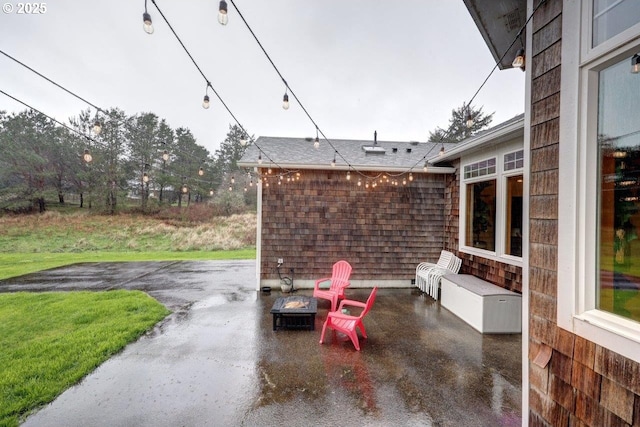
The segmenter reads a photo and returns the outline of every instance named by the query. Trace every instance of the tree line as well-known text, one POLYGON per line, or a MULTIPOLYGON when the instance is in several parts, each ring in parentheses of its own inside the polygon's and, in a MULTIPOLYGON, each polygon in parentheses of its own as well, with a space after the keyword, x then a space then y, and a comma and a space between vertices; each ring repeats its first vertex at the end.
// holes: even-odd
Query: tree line
POLYGON ((79 206, 101 210, 113 214, 129 200, 135 199, 144 211, 150 206, 200 202, 214 198, 241 198, 240 203, 251 203, 250 196, 228 190, 233 176, 240 176, 237 163, 246 147, 241 141, 251 144, 254 140, 236 125, 230 126, 227 137, 213 154, 199 144, 189 129, 184 127, 173 128, 155 114, 150 112, 128 115, 120 109, 113 108, 94 117, 88 109, 69 119, 68 129, 56 124, 43 114, 30 110, 10 114, 0 110, 0 210, 14 212, 45 211, 49 201, 65 204, 65 196, 72 195, 79 199, 79 206), (100 133, 93 131, 96 119, 101 123, 100 133))

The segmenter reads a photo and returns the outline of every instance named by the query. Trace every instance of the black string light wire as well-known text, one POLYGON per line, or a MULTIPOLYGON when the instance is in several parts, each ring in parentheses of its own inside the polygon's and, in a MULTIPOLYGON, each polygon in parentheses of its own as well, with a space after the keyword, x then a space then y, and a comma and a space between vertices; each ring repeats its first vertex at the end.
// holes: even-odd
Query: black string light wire
MULTIPOLYGON (((215 89, 211 83, 181 39, 158 5, 156 0, 151 0, 161 16, 195 67, 207 84, 207 90, 209 87, 229 114, 245 135, 249 135, 248 133, 226 103, 215 89)), ((268 160, 279 167, 284 170, 279 164, 269 157, 267 153, 264 153, 268 160)), ((263 152, 258 145, 254 143, 259 150, 259 151, 263 152)))
MULTIPOLYGON (((94 108, 99 112, 108 117, 108 112, 104 109, 89 101, 83 97, 65 87, 31 67, 0 49, 0 53, 40 77, 79 100, 94 108)), ((200 161, 201 159, 188 152, 174 148, 174 151, 187 156, 195 160, 200 161)), ((102 124, 97 117, 93 124, 93 130, 96 135, 100 133, 100 130, 96 130, 97 125, 98 126, 102 127, 102 124)), ((169 154, 166 149, 161 156, 165 162, 169 160, 169 154)), ((25 105, 22 101, 16 101, 24 105, 25 105)), ((115 123, 118 125, 121 123, 115 123)))

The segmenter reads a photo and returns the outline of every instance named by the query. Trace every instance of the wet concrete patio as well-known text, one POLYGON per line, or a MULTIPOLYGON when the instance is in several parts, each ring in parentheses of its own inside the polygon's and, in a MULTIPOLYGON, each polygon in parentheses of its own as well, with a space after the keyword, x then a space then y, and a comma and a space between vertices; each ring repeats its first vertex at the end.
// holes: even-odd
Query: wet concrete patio
MULTIPOLYGON (((418 289, 380 289, 372 310, 364 321, 369 338, 361 341, 361 352, 357 352, 350 341, 330 337, 321 346, 318 341, 329 303, 320 299, 314 331, 272 330, 271 306, 282 293, 277 289, 268 294, 255 291, 255 261, 209 261, 201 262, 105 263, 82 264, 0 281, 0 292, 127 288, 143 290, 174 311, 152 331, 125 348, 55 400, 27 418, 23 426, 353 426, 519 426, 521 422, 521 335, 482 335, 428 297, 421 294, 418 289)), ((371 289, 347 289, 347 298, 365 301, 371 289)), ((311 290, 298 290, 295 295, 311 295, 311 290)))

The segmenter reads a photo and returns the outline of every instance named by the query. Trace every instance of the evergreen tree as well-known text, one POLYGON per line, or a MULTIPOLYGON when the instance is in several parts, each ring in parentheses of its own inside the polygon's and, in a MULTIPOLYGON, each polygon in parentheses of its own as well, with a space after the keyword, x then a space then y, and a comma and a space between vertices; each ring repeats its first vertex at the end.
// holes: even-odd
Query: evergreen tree
POLYGON ((488 127, 492 120, 494 113, 486 114, 482 111, 482 107, 476 109, 470 106, 464 104, 460 107, 452 110, 452 114, 449 120, 449 126, 446 130, 439 127, 429 133, 429 142, 435 142, 454 143, 459 142, 488 127), (470 117, 473 123, 469 127, 467 122, 470 117))

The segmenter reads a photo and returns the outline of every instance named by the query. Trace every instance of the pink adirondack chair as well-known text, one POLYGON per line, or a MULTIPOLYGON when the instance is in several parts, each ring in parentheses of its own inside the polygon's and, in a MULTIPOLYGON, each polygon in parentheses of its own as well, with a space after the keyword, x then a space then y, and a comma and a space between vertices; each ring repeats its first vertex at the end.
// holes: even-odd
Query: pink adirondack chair
POLYGON ((324 299, 331 301, 331 311, 335 311, 339 300, 344 298, 344 289, 350 285, 350 281, 349 280, 352 269, 351 265, 346 260, 340 260, 333 265, 332 277, 328 278, 324 278, 316 280, 312 297, 324 299), (327 289, 321 289, 319 284, 330 281, 330 287, 327 289))
POLYGON ((366 331, 362 321, 373 305, 377 291, 377 287, 374 287, 370 295, 365 303, 357 301, 345 299, 341 301, 337 311, 328 313, 327 319, 324 323, 320 340, 320 344, 324 343, 324 338, 327 327, 339 332, 346 334, 351 340, 357 351, 360 351, 359 341, 357 331, 359 328, 363 338, 367 338, 366 331), (342 313, 343 306, 350 306, 362 308, 360 314, 356 316, 342 313))

